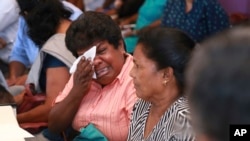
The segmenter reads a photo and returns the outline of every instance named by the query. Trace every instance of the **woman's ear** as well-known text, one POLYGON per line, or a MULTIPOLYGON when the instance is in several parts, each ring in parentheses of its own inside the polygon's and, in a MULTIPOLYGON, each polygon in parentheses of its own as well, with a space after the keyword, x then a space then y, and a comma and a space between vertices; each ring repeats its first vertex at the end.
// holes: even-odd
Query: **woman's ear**
POLYGON ((174 74, 173 68, 172 67, 168 67, 164 69, 163 70, 163 79, 170 79, 174 74))
POLYGON ((125 45, 125 43, 122 38, 121 40, 119 40, 118 48, 122 53, 126 53, 126 52, 125 49, 126 51, 125 45))
POLYGON ((163 80, 162 81, 163 85, 167 86, 167 83, 172 79, 173 73, 173 68, 172 67, 168 67, 162 70, 162 75, 163 73, 162 78, 163 80))

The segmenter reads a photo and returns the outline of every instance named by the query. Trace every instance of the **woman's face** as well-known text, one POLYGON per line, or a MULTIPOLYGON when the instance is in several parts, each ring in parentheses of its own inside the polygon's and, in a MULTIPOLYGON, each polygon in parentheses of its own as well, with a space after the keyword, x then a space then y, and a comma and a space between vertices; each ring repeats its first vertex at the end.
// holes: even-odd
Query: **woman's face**
MULTIPOLYGON (((103 41, 98 43, 97 44, 96 55, 93 62, 94 66, 94 68, 97 78, 96 80, 99 84, 104 85, 110 84, 118 75, 120 72, 125 62, 125 53, 122 42, 119 45, 118 49, 115 49, 114 46, 107 41, 103 41)), ((78 52, 79 55, 84 54, 82 53, 88 50, 86 50, 78 52)))
POLYGON ((162 93, 163 89, 163 83, 162 85, 163 77, 163 72, 158 70, 155 62, 146 57, 142 51, 144 45, 139 43, 136 47, 135 51, 134 52, 134 65, 131 71, 130 70, 130 75, 133 79, 133 81, 136 91, 137 96, 145 100, 149 100, 153 98, 158 94, 162 93))

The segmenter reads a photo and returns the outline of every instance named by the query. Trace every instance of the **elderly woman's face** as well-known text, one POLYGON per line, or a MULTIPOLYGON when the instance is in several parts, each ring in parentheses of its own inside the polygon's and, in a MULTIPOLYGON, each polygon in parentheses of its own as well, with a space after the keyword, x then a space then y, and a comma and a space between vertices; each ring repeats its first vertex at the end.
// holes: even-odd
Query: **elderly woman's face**
MULTIPOLYGON (((125 57, 124 53, 125 53, 123 46, 124 45, 119 45, 119 48, 117 49, 113 48, 115 47, 107 41, 104 41, 97 43, 96 57, 95 57, 93 62, 94 66, 94 68, 97 78, 96 80, 99 84, 104 85, 110 84, 118 75, 120 72, 125 62, 125 57)), ((80 54, 81 54, 87 50, 79 52, 77 53, 80 54)))
POLYGON ((133 79, 133 81, 136 91, 137 96, 145 100, 149 100, 151 99, 155 96, 163 91, 162 83, 163 73, 160 71, 158 71, 156 66, 155 62, 146 57, 142 51, 143 47, 143 44, 138 44, 134 52, 134 65, 131 71, 130 70, 130 75, 133 79))

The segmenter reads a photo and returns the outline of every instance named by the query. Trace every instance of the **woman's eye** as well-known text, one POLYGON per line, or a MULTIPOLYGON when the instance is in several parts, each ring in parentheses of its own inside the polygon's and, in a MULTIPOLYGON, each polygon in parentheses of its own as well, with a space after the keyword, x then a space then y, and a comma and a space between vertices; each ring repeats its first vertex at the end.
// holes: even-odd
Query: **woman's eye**
POLYGON ((96 52, 99 54, 101 54, 105 52, 106 48, 102 49, 101 49, 96 52))

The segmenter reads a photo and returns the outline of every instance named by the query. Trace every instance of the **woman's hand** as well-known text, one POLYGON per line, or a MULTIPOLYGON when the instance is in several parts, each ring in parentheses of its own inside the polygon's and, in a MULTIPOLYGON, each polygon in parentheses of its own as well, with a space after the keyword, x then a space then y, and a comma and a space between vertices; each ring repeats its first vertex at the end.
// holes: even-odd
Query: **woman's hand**
POLYGON ((74 82, 72 90, 73 89, 74 89, 78 91, 78 92, 82 94, 86 94, 90 87, 91 82, 94 71, 92 61, 91 63, 91 59, 87 59, 84 57, 82 57, 82 58, 79 62, 77 66, 76 72, 74 74, 74 82))

